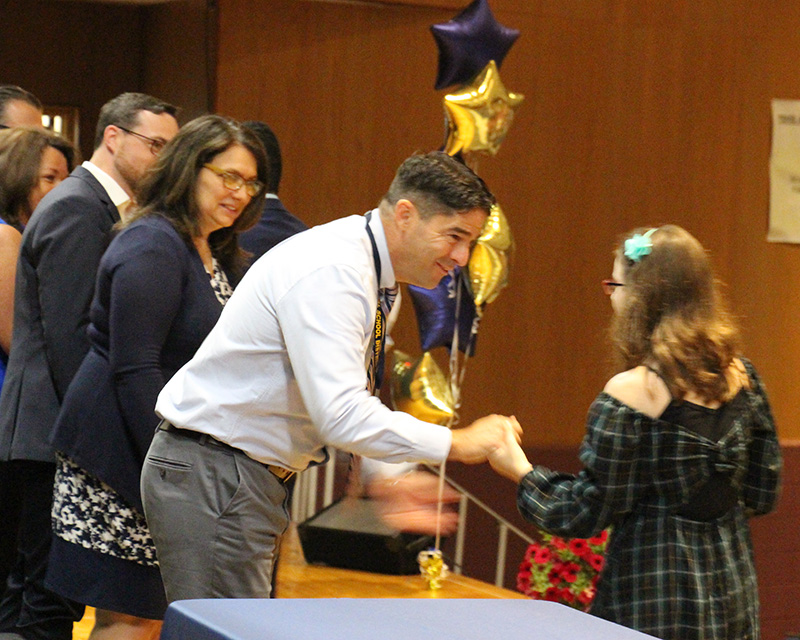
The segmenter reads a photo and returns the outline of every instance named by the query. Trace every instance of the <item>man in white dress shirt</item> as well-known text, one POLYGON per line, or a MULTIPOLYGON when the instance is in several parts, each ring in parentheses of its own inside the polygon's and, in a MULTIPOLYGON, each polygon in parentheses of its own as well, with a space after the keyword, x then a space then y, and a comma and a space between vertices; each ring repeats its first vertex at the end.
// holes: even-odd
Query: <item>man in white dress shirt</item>
POLYGON ((195 357, 165 385, 155 409, 163 419, 146 459, 141 482, 145 512, 156 545, 168 600, 220 597, 268 597, 275 552, 288 524, 286 478, 310 465, 327 461, 326 445, 385 462, 483 462, 510 430, 519 439, 520 428, 515 419, 492 414, 462 429, 451 430, 420 421, 406 413, 389 410, 373 393, 380 378, 386 308, 379 291, 392 290, 398 281, 433 288, 456 265, 464 267, 494 199, 482 181, 463 164, 441 152, 411 156, 401 166, 379 207, 363 216, 346 217, 296 235, 267 253, 250 268, 195 357))

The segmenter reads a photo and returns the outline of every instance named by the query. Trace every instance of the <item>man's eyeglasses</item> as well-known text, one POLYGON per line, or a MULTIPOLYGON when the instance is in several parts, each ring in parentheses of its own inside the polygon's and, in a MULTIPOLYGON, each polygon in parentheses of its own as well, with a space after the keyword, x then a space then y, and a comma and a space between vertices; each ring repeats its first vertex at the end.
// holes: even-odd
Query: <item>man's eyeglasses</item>
POLYGON ((224 170, 209 163, 202 165, 211 171, 221 178, 224 187, 232 191, 237 191, 244 186, 247 194, 251 197, 257 196, 264 188, 264 184, 257 180, 246 180, 241 176, 235 173, 224 170))
POLYGON ((610 279, 605 279, 601 282, 603 290, 605 294, 610 296, 618 286, 619 287, 626 286, 622 283, 620 283, 610 279))
POLYGON ((167 143, 165 140, 152 138, 118 125, 114 125, 119 129, 131 135, 138 137, 147 143, 153 155, 158 155, 163 149, 167 143))

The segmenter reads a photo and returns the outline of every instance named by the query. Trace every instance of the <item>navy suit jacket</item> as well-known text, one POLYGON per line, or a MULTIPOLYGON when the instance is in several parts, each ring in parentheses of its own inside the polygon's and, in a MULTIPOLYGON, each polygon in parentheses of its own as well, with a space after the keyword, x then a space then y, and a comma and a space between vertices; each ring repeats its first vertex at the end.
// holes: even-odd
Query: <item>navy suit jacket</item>
POLYGON ((112 487, 141 512, 140 477, 143 463, 159 420, 154 409, 158 395, 166 381, 191 358, 217 321, 223 309, 213 290, 201 259, 194 246, 186 243, 166 218, 152 215, 139 219, 114 238, 100 261, 88 332, 90 348, 69 387, 53 432, 53 445, 82 468, 112 487))
POLYGON ((239 245, 253 255, 251 263, 257 259, 273 247, 289 237, 307 229, 306 225, 299 219, 289 212, 278 198, 272 194, 268 194, 262 215, 257 224, 251 229, 239 236, 239 245))
POLYGON ((11 352, 0 402, 0 460, 28 460, 54 462, 54 451, 48 439, 69 384, 87 352, 89 345, 86 330, 99 262, 109 242, 112 227, 119 219, 118 211, 105 190, 89 171, 80 166, 40 202, 24 231, 15 280, 14 327, 11 352))

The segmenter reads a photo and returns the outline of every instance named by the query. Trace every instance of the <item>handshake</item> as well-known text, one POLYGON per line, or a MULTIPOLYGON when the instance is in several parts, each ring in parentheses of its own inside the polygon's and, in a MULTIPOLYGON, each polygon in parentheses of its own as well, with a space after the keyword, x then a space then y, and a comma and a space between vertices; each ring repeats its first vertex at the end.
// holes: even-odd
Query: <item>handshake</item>
MULTIPOLYGON (((460 494, 446 484, 440 495, 438 477, 423 471, 412 471, 398 478, 379 479, 370 483, 367 489, 383 521, 393 529, 417 533, 449 535, 455 531, 458 524, 458 513, 451 507, 458 502, 460 494), (444 508, 439 504, 440 498, 444 508)), ((489 461, 492 467, 500 474, 517 482, 532 468, 520 446, 522 428, 513 416, 489 415, 474 422, 466 427, 453 430, 451 447, 448 459, 473 464, 489 461)))
POLYGON ((514 416, 507 417, 493 414, 477 420, 465 428, 452 430, 452 444, 448 459, 455 460, 470 464, 479 463, 488 460, 495 471, 517 483, 533 468, 520 446, 522 429, 514 416))

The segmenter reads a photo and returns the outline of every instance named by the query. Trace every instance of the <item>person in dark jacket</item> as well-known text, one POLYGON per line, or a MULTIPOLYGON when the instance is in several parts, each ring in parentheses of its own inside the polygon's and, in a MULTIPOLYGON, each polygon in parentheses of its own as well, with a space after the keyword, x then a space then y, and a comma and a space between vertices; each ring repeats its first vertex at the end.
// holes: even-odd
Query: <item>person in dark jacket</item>
POLYGON ((165 144, 178 130, 175 107, 146 94, 124 93, 108 101, 101 110, 95 134, 95 146, 91 159, 79 166, 38 204, 23 233, 15 280, 13 332, 9 360, 0 403, 0 464, 11 474, 23 508, 18 517, 10 513, 0 513, 5 528, 18 531, 17 562, 8 579, 0 607, 0 632, 16 633, 27 638, 71 640, 73 621, 81 618, 84 608, 45 589, 44 580, 51 537, 50 515, 56 459, 49 439, 66 390, 88 349, 86 329, 98 265, 110 239, 111 228, 120 218, 120 210, 134 198, 140 179, 165 144))
MULTIPOLYGON (((12 335, 16 270, 22 232, 36 206, 47 193, 65 179, 74 166, 76 151, 68 141, 41 127, 18 126, 0 131, 0 390, 3 385, 12 335)), ((0 527, 0 592, 5 584, 16 561, 18 530, 11 524, 17 520, 22 507, 22 497, 17 489, 13 467, 0 463, 0 513, 5 514, 10 525, 0 527)))
POLYGON ((157 637, 166 602, 154 549, 143 514, 139 485, 140 470, 158 421, 153 409, 161 387, 194 353, 216 322, 244 266, 244 252, 237 247, 237 234, 254 223, 260 211, 268 172, 263 150, 254 134, 233 121, 217 116, 203 116, 187 124, 166 148, 147 177, 131 221, 111 243, 100 264, 88 331, 91 347, 68 390, 54 430, 53 443, 59 455, 54 494, 54 534, 46 583, 55 593, 98 608, 94 640, 157 637))
POLYGON ((251 129, 260 139, 266 151, 269 164, 269 180, 262 214, 255 226, 241 235, 240 246, 252 254, 251 262, 253 262, 273 247, 289 237, 307 229, 306 224, 287 210, 278 196, 279 187, 282 171, 282 159, 280 147, 277 138, 272 130, 266 123, 259 121, 247 121, 242 124, 251 129))

